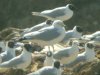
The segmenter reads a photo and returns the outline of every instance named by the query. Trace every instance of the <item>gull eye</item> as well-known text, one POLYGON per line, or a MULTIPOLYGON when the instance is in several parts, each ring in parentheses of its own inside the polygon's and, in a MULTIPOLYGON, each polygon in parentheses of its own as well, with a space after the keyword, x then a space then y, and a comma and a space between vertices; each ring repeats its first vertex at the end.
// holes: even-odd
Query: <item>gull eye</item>
POLYGON ((69 9, 72 10, 76 10, 76 8, 73 4, 69 4, 69 9))

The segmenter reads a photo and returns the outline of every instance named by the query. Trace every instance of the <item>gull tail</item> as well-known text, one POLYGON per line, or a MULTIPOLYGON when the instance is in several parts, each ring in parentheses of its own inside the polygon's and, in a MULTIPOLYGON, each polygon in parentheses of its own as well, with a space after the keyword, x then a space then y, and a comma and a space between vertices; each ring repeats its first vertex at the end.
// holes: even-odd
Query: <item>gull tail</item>
POLYGON ((49 16, 44 15, 40 12, 32 12, 32 15, 39 16, 47 18, 49 16))
POLYGON ((32 12, 32 15, 41 16, 43 16, 39 13, 41 12, 32 12))

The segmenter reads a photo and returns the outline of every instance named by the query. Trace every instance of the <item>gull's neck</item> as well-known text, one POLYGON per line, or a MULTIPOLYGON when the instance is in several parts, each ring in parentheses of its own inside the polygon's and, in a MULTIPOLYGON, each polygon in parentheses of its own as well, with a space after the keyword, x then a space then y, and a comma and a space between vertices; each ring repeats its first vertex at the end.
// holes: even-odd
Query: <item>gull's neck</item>
POLYGON ((15 49, 13 48, 9 48, 7 45, 6 47, 6 53, 9 54, 9 53, 14 56, 15 56, 15 49))
POLYGON ((89 54, 94 53, 95 53, 94 49, 91 49, 87 47, 86 46, 85 51, 87 54, 91 53, 89 54))
POLYGON ((90 59, 94 59, 96 54, 94 50, 95 49, 90 49, 86 47, 85 50, 85 54, 87 57, 87 59, 92 60, 90 59))
POLYGON ((73 49, 74 48, 78 48, 78 45, 76 44, 72 44, 73 49))

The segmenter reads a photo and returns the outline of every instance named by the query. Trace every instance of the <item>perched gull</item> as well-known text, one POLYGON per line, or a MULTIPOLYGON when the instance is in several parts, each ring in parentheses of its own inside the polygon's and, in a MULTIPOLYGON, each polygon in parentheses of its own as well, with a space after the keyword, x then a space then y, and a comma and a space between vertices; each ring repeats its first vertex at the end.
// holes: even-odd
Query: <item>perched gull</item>
POLYGON ((48 51, 46 55, 46 57, 44 61, 44 66, 52 66, 54 63, 53 52, 52 51, 48 51))
POLYGON ((27 68, 31 63, 32 57, 31 53, 35 51, 36 51, 38 50, 33 48, 36 48, 29 44, 23 44, 24 48, 23 46, 23 50, 22 53, 18 56, 15 57, 10 60, 0 64, 0 68, 9 68, 20 69, 25 70, 25 68, 27 68))
POLYGON ((59 62, 62 64, 66 64, 72 62, 74 59, 75 61, 75 59, 77 56, 79 52, 79 47, 78 49, 79 42, 75 40, 75 42, 74 40, 71 47, 62 48, 64 49, 54 52, 54 56, 53 54, 55 60, 61 61, 59 62))
POLYGON ((77 26, 73 26, 75 27, 71 30, 66 31, 66 34, 64 38, 60 43, 61 44, 65 44, 72 38, 81 38, 82 36, 82 31, 83 31, 81 27, 77 26))
POLYGON ((18 47, 14 44, 17 44, 13 41, 8 41, 6 44, 5 49, 6 49, 4 53, 3 51, 0 55, 3 63, 4 62, 7 61, 11 59, 16 56, 15 52, 15 48, 18 47))
POLYGON ((62 71, 60 66, 60 62, 56 61, 55 61, 53 66, 47 66, 43 67, 35 72, 34 72, 26 75, 61 75, 62 71))
POLYGON ((90 39, 94 38, 98 36, 100 36, 100 31, 97 31, 91 34, 85 35, 84 34, 82 38, 85 39, 90 39))
POLYGON ((52 21, 57 20, 62 20, 63 21, 68 20, 73 16, 73 12, 75 9, 75 7, 71 4, 67 4, 66 6, 60 7, 55 8, 51 10, 47 10, 40 12, 32 12, 32 15, 41 16, 46 18, 50 20, 54 20, 52 21))
POLYGON ((24 29, 24 31, 20 34, 23 35, 27 33, 40 30, 42 28, 47 27, 53 24, 51 23, 54 21, 48 20, 44 22, 36 25, 32 27, 24 29))
POLYGON ((64 23, 63 22, 59 20, 55 20, 51 26, 43 28, 37 31, 28 33, 22 36, 18 41, 25 41, 23 40, 28 41, 32 41, 32 42, 37 44, 42 47, 46 46, 50 46, 51 44, 51 46, 55 44, 60 42, 64 37, 65 36, 65 32, 64 23))
POLYGON ((91 43, 93 43, 97 45, 100 45, 100 31, 97 31, 93 33, 88 35, 85 35, 81 38, 82 40, 91 41, 91 43))
POLYGON ((96 57, 95 56, 96 54, 94 50, 94 45, 91 43, 89 42, 85 44, 85 52, 78 54, 77 58, 72 62, 68 64, 66 64, 66 67, 71 67, 71 68, 75 65, 81 62, 88 62, 93 61, 96 57))

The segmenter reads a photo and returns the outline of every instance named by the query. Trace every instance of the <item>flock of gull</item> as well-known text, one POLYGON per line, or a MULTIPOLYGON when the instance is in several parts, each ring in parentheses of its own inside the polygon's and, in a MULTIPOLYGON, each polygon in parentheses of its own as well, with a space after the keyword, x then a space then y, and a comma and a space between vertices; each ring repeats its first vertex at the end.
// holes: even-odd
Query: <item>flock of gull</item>
POLYGON ((1 50, 0 57, 0 70, 9 68, 16 69, 26 70, 27 67, 31 64, 32 58, 32 53, 37 52, 39 53, 40 52, 47 46, 48 48, 45 53, 46 53, 46 56, 44 62, 44 66, 38 70, 34 72, 27 74, 28 75, 62 75, 63 69, 65 67, 69 68, 73 68, 74 65, 79 63, 82 62, 89 62, 93 61, 96 57, 95 58, 96 53, 95 53, 94 49, 96 45, 99 45, 100 41, 100 31, 96 31, 95 33, 86 35, 83 35, 83 29, 79 26, 74 26, 72 30, 66 30, 65 27, 66 26, 63 21, 66 21, 73 17, 75 6, 71 4, 67 4, 66 6, 60 7, 55 8, 51 10, 47 10, 40 12, 32 12, 32 16, 33 15, 44 17, 47 19, 45 22, 41 23, 29 28, 24 29, 24 30, 21 34, 20 32, 20 37, 16 38, 14 38, 6 42, 0 38, 0 52, 1 50), (79 54, 80 48, 84 48, 85 51, 79 54), (56 50, 55 45, 59 47, 60 45, 62 48, 56 50), (20 55, 16 55, 16 50, 20 51, 20 55), (70 41, 72 42, 70 46, 69 44, 69 40, 70 41), (81 43, 84 43, 84 45, 81 45, 81 43))

